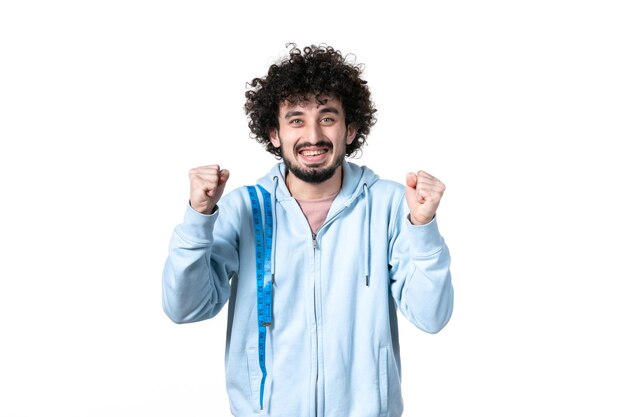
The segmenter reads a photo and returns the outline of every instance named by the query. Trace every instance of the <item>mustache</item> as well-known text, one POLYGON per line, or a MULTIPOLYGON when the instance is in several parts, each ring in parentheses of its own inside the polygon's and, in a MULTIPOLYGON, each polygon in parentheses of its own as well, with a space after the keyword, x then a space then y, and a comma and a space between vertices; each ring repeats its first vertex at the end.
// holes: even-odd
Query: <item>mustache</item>
POLYGON ((327 148, 330 150, 334 149, 333 148, 333 144, 331 142, 327 141, 321 141, 323 142, 318 142, 314 144, 309 142, 300 143, 297 147, 296 145, 295 151, 298 152, 305 148, 318 147, 323 147, 327 148))

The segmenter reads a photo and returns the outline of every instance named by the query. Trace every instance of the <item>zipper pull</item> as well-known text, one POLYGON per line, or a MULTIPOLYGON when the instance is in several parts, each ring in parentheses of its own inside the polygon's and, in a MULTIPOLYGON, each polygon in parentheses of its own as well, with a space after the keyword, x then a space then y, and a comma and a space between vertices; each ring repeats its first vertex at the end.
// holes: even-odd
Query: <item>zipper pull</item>
POLYGON ((317 241, 316 238, 316 234, 314 233, 312 233, 312 239, 313 247, 314 249, 318 249, 317 241))

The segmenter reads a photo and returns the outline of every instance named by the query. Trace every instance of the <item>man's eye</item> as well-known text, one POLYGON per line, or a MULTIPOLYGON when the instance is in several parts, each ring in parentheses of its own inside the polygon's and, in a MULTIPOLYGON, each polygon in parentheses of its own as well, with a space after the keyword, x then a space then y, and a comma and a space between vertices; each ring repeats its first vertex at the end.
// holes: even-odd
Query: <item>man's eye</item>
POLYGON ((323 118, 322 121, 324 123, 330 123, 334 122, 334 119, 329 117, 325 117, 327 118, 323 118))
POLYGON ((295 125, 299 125, 302 124, 302 120, 298 119, 294 119, 290 121, 289 124, 295 125))

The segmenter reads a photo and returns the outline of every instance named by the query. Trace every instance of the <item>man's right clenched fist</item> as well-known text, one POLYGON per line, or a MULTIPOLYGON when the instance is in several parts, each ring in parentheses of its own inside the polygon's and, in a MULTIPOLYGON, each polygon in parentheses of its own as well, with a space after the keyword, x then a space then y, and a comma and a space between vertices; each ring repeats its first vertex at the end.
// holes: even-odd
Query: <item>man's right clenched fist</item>
POLYGON ((229 170, 221 170, 219 165, 207 165, 189 170, 190 186, 190 203, 192 208, 197 211, 204 214, 211 214, 224 191, 225 185, 229 177, 229 170))

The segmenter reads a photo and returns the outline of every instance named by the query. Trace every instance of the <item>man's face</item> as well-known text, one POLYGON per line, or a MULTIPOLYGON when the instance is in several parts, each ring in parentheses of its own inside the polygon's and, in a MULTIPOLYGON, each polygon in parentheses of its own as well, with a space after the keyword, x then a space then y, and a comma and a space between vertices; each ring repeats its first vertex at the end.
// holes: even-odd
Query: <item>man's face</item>
POLYGON ((320 183, 330 179, 341 165, 346 154, 346 146, 352 142, 356 135, 356 129, 352 126, 346 127, 344 110, 340 101, 331 97, 324 97, 320 105, 312 95, 308 101, 295 104, 284 102, 279 106, 279 129, 270 132, 270 139, 273 145, 281 148, 282 156, 288 171, 301 180, 311 183, 320 183))

